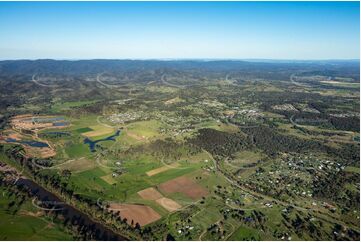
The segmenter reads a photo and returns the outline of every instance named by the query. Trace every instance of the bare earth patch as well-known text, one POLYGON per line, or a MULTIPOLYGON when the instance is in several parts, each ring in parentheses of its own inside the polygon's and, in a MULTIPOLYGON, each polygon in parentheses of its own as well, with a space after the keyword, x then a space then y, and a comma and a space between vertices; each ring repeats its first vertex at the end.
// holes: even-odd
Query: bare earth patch
POLYGON ((109 203, 109 210, 112 210, 116 212, 119 211, 121 218, 126 218, 128 224, 132 225, 132 220, 134 225, 137 223, 142 226, 149 224, 156 221, 161 218, 161 216, 149 206, 142 205, 126 204, 111 203, 110 205, 109 203))
POLYGON ((36 147, 32 147, 24 145, 25 153, 32 157, 36 157, 47 158, 55 156, 56 155, 56 151, 49 147, 40 148, 36 147))
POLYGON ((159 193, 155 188, 151 187, 146 189, 145 189, 137 192, 139 196, 146 200, 155 200, 159 199, 163 197, 162 194, 159 193))
POLYGON ((157 174, 161 173, 170 169, 178 167, 179 165, 178 163, 174 163, 174 164, 163 166, 159 168, 154 169, 147 172, 145 173, 149 176, 153 176, 157 174))
POLYGON ((170 212, 172 212, 177 210, 182 207, 182 206, 173 200, 168 198, 162 197, 164 198, 160 198, 155 201, 163 207, 170 212))
POLYGON ((141 136, 129 131, 127 131, 126 134, 130 137, 136 139, 138 141, 146 141, 146 138, 143 136, 141 136))
POLYGON ((95 125, 97 126, 90 126, 91 129, 93 129, 93 131, 89 131, 81 134, 87 137, 93 137, 100 136, 112 133, 115 130, 112 128, 106 127, 99 125, 95 125))
POLYGON ((184 176, 167 181, 159 185, 159 188, 162 192, 167 193, 174 193, 178 192, 181 193, 194 200, 200 199, 202 197, 207 195, 208 191, 204 188, 189 178, 184 176))
POLYGON ((151 170, 145 173, 149 176, 153 176, 162 172, 166 171, 170 169, 170 167, 165 166, 151 170))

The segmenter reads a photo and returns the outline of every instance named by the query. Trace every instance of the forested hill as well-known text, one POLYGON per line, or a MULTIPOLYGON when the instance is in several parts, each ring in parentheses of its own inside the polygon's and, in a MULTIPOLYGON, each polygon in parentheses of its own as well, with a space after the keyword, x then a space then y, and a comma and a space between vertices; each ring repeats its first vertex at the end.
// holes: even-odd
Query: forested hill
POLYGON ((300 61, 296 62, 272 61, 256 62, 236 60, 214 60, 210 61, 202 60, 112 60, 108 59, 80 60, 61 60, 44 59, 40 60, 10 60, 0 61, 0 75, 14 75, 34 73, 72 75, 77 75, 92 74, 102 72, 113 72, 132 71, 141 69, 146 70, 159 70, 166 69, 189 70, 220 71, 243 71, 247 72, 256 70, 261 73, 264 72, 276 72, 280 73, 284 72, 288 73, 283 77, 288 79, 288 74, 301 68, 307 71, 322 70, 326 73, 331 72, 336 75, 340 71, 346 72, 357 76, 359 72, 359 60, 341 61, 300 61))

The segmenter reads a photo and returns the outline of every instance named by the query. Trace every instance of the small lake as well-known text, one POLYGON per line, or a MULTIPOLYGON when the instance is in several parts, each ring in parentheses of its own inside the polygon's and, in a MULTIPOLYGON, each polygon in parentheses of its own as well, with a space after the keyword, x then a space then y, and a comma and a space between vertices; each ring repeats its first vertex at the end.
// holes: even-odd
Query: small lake
POLYGON ((42 148, 49 147, 47 143, 36 141, 23 141, 10 138, 5 139, 6 142, 11 143, 16 143, 23 144, 33 147, 42 148))
POLYGON ((69 122, 56 122, 58 123, 53 123, 53 126, 59 127, 64 126, 68 126, 69 124, 69 122))
POLYGON ((102 139, 100 139, 93 141, 91 139, 87 138, 85 138, 83 142, 88 145, 91 152, 95 152, 96 151, 95 147, 96 149, 96 144, 100 142, 107 141, 115 141, 115 137, 119 136, 121 132, 121 130, 117 130, 115 134, 112 135, 102 139))
POLYGON ((42 135, 57 136, 69 136, 72 134, 68 132, 61 132, 53 131, 55 132, 51 131, 53 132, 47 132, 40 134, 42 135))

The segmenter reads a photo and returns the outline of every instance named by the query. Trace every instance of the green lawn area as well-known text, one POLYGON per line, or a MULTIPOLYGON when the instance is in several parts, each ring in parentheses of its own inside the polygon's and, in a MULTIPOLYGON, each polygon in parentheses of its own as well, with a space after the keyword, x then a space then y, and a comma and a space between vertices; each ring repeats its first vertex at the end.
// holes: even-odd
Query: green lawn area
POLYGON ((72 175, 70 179, 70 182, 75 184, 78 188, 76 190, 77 193, 83 193, 95 198, 99 197, 99 194, 97 192, 106 190, 110 189, 112 185, 111 185, 102 179, 101 177, 107 175, 108 173, 102 170, 102 169, 98 167, 93 169, 82 172, 77 173, 72 175))
POLYGON ((87 156, 90 154, 90 150, 88 146, 88 145, 80 143, 76 144, 73 144, 69 145, 65 148, 65 152, 68 154, 69 158, 77 158, 85 156, 87 156))
POLYGON ((79 133, 83 133, 91 131, 92 131, 94 130, 88 127, 83 127, 85 128, 81 128, 74 130, 79 133))

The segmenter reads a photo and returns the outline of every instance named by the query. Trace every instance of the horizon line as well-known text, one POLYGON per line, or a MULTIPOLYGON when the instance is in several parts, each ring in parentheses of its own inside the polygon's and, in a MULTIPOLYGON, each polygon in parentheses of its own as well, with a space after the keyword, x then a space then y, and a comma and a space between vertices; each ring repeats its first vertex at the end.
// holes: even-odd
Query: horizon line
POLYGON ((0 58, 0 61, 39 61, 43 60, 66 61, 80 61, 103 60, 115 60, 124 61, 128 60, 129 61, 360 61, 360 58, 326 58, 304 59, 300 59, 294 58, 296 59, 270 58, 78 58, 80 59, 74 58, 22 58, 8 59, 4 58, 4 59, 0 58))

